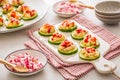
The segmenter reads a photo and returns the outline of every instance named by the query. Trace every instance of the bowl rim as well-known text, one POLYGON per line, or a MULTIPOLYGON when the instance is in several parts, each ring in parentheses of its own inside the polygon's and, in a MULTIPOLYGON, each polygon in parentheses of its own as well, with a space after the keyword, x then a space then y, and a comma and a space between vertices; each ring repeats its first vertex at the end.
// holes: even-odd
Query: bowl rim
MULTIPOLYGON (((52 5, 52 9, 55 13, 63 15, 74 15, 78 13, 64 13, 66 14, 59 12, 57 12, 55 8, 55 6, 61 2, 69 2, 66 0, 64 1, 59 1, 55 3, 52 5)), ((79 14, 83 12, 85 12, 83 11, 87 8, 83 8, 79 14)), ((79 1, 80 3, 85 4, 83 2, 79 1)))
POLYGON ((95 15, 96 15, 103 18, 110 19, 119 19, 120 17, 120 15, 112 15, 114 16, 110 15, 112 16, 108 15, 103 15, 96 12, 95 11, 95 15))
POLYGON ((120 15, 120 13, 116 14, 108 14, 99 12, 95 10, 96 13, 106 16, 116 16, 120 15))
POLYGON ((39 70, 43 69, 46 65, 48 61, 46 55, 45 56, 44 52, 38 50, 32 49, 18 49, 20 50, 16 50, 7 55, 4 60, 8 59, 6 58, 8 57, 16 52, 25 50, 29 50, 36 51, 42 54, 42 56, 43 54, 46 59, 45 65, 43 65, 43 67, 37 70, 30 72, 16 72, 12 71, 9 69, 8 69, 6 65, 3 65, 7 68, 6 69, 13 73, 22 74, 27 74, 37 72, 39 70))
POLYGON ((119 12, 105 12, 98 9, 97 6, 104 3, 111 2, 111 3, 116 2, 120 4, 120 1, 114 0, 110 0, 112 1, 104 1, 98 2, 95 6, 95 11, 99 13, 107 15, 107 14, 110 15, 115 15, 120 14, 120 10, 119 12))
POLYGON ((96 15, 96 17, 104 22, 104 21, 111 22, 119 22, 120 20, 120 19, 108 19, 100 17, 96 15))

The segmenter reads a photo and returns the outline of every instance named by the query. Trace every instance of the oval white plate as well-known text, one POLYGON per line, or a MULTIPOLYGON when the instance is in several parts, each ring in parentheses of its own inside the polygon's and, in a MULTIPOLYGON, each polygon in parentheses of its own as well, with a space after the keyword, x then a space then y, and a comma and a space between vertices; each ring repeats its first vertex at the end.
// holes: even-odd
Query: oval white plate
POLYGON ((0 28, 0 33, 4 33, 11 32, 19 30, 26 28, 35 23, 42 19, 45 15, 47 13, 48 7, 47 3, 43 0, 34 0, 36 1, 32 0, 28 1, 30 0, 24 0, 26 5, 30 6, 30 8, 35 9, 37 11, 38 15, 38 17, 32 20, 28 21, 23 21, 24 25, 20 27, 12 29, 6 29, 6 27, 5 26, 1 27, 0 28))

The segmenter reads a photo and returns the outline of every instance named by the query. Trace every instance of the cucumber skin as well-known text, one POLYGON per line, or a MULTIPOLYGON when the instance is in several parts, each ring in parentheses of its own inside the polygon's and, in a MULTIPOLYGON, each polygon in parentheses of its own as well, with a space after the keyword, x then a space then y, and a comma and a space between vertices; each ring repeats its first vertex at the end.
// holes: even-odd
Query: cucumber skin
POLYGON ((13 4, 11 5, 17 8, 19 6, 24 4, 23 2, 22 4, 19 4, 15 5, 13 4))
POLYGON ((76 53, 77 51, 78 53, 78 48, 75 49, 75 50, 69 53, 67 53, 61 52, 58 48, 58 52, 64 55, 71 55, 76 53))
POLYGON ((84 38, 85 37, 81 38, 75 38, 71 33, 71 37, 76 40, 83 40, 84 38))
POLYGON ((60 31, 65 32, 70 32, 74 31, 77 27, 76 25, 72 30, 68 29, 70 30, 59 29, 60 31))
MULTIPOLYGON (((83 48, 87 46, 82 45, 80 41, 80 47, 83 48)), ((94 48, 98 48, 100 46, 100 42, 97 46, 93 47, 94 48)), ((89 47, 90 47, 90 46, 89 45, 89 47)))
POLYGON ((80 56, 80 53, 79 55, 80 59, 90 61, 98 59, 100 56, 100 52, 98 57, 93 59, 91 58, 84 58, 80 56))
POLYGON ((48 42, 51 44, 59 45, 61 42, 58 43, 52 42, 48 39, 48 42))
POLYGON ((16 28, 23 26, 23 24, 21 24, 17 26, 11 26, 13 27, 6 26, 7 29, 11 29, 16 28))
POLYGON ((26 18, 22 17, 23 20, 25 21, 29 21, 34 19, 39 16, 38 15, 37 13, 36 15, 30 18, 26 18))
POLYGON ((38 31, 38 33, 39 35, 49 37, 47 36, 52 36, 53 33, 49 34, 47 34, 47 35, 42 33, 38 31))
POLYGON ((2 11, 3 14, 6 14, 10 12, 11 11, 4 12, 6 11, 2 11))

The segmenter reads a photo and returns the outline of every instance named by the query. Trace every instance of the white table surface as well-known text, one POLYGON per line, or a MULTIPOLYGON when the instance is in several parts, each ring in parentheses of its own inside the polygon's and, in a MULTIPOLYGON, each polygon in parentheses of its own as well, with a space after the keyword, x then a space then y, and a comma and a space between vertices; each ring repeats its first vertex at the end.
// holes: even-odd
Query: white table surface
MULTIPOLYGON (((26 47, 23 44, 24 42, 29 40, 28 36, 27 36, 25 31, 35 27, 39 27, 43 25, 45 23, 47 23, 56 24, 62 21, 63 20, 65 19, 62 18, 57 16, 52 10, 52 4, 60 0, 46 0, 49 5, 49 9, 47 14, 42 20, 35 24, 30 26, 31 27, 23 30, 22 30, 10 33, 0 34, 0 58, 4 58, 3 59, 10 53, 16 50, 20 49, 24 49, 26 47)), ((10 73, 9 72, 3 65, 0 65, 0 80, 64 80, 64 79, 51 65, 47 64, 44 70, 41 72, 35 75, 27 77, 19 77, 14 75, 10 73)), ((100 26, 102 26, 109 30, 111 32, 115 34, 120 35, 120 24, 116 25, 109 26, 104 24, 95 17, 94 10, 92 10, 86 9, 84 13, 82 14, 86 16, 96 24, 100 26)), ((115 78, 109 74, 107 75, 103 75, 99 73, 95 70, 93 70, 86 75, 80 79, 78 80, 115 80, 115 78)), ((119 56, 116 58, 111 60, 117 65, 117 69, 115 71, 116 74, 119 75, 120 75, 120 69, 119 71, 120 65, 120 58, 119 58, 120 56, 119 56)), ((94 5, 99 1, 101 0, 80 0, 83 2, 89 5, 94 5)), ((39 7, 41 6, 37 6, 35 7, 39 7)))

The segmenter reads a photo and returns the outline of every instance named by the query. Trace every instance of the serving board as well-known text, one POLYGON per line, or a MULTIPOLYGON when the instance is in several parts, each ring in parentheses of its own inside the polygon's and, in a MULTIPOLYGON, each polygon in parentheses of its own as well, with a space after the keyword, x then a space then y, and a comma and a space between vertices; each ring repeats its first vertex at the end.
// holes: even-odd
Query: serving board
MULTIPOLYGON (((33 24, 37 22, 43 18, 47 12, 48 8, 48 4, 43 0, 34 0, 36 1, 32 0, 31 1, 27 0, 24 0, 24 4, 28 6, 32 9, 35 9, 37 11, 38 15, 38 17, 32 20, 28 21, 26 21, 22 20, 22 21, 24 25, 20 27, 11 29, 8 29, 4 26, 0 27, 0 33, 6 33, 15 31, 23 29, 28 27, 33 24)), ((11 0, 7 0, 10 2, 11 2, 11 0)), ((0 6, 0 11, 1 11, 1 7, 0 6)), ((3 12, 1 12, 1 13, 2 13, 3 12)), ((3 15, 4 17, 4 14, 3 15)))
POLYGON ((110 45, 105 41, 101 38, 96 35, 88 29, 83 26, 80 25, 80 24, 73 20, 77 26, 77 28, 81 28, 88 31, 88 34, 92 34, 90 35, 95 36, 98 40, 100 44, 100 45, 97 49, 100 53, 100 58, 96 59, 98 60, 88 61, 84 60, 80 59, 80 58, 78 54, 80 52, 81 48, 79 44, 80 40, 76 40, 71 37, 71 32, 62 32, 58 29, 60 24, 62 23, 60 23, 56 25, 55 26, 56 32, 59 32, 65 35, 66 39, 72 42, 77 46, 78 50, 78 52, 74 54, 70 55, 64 55, 59 53, 58 50, 58 45, 51 44, 48 42, 48 38, 50 37, 46 37, 39 35, 38 31, 36 31, 32 34, 41 42, 43 42, 41 43, 45 46, 57 56, 64 62, 71 63, 69 64, 84 63, 92 63, 95 67, 96 65, 96 69, 102 69, 101 73, 109 73, 111 71, 109 67, 109 70, 107 67, 106 69, 106 65, 112 67, 110 68, 115 69, 115 64, 103 58, 103 57, 107 52, 110 48, 110 45), (107 71, 105 71, 104 72, 104 68, 105 66, 105 70, 107 69, 107 71))

